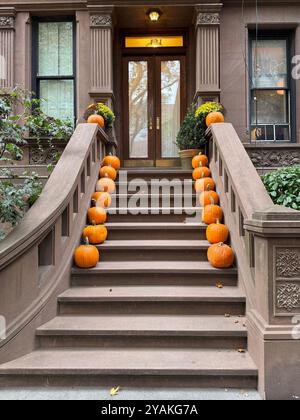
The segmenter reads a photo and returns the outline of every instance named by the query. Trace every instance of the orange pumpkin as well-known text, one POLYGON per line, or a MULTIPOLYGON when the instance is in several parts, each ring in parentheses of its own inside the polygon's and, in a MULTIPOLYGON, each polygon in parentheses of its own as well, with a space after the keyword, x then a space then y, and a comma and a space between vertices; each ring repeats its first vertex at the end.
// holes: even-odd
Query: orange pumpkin
POLYGON ((229 235, 229 231, 228 227, 224 224, 221 224, 218 219, 215 224, 212 224, 207 227, 206 234, 207 240, 212 244, 223 243, 227 242, 229 235))
POLYGON ((228 268, 232 267, 232 266, 234 262, 234 253, 231 247, 222 243, 218 243, 213 245, 209 247, 208 252, 208 259, 211 264, 213 267, 221 269, 228 268))
POLYGON ((193 172, 193 178, 195 181, 199 179, 207 177, 211 177, 211 172, 209 168, 204 166, 200 166, 200 167, 195 168, 193 172))
POLYGON ((100 179, 97 183, 97 184, 96 188, 97 192, 106 192, 110 194, 112 194, 114 193, 116 189, 116 185, 114 181, 107 176, 104 176, 106 177, 100 179))
POLYGON ((213 124, 218 123, 223 123, 225 120, 224 115, 220 112, 211 112, 213 113, 209 113, 206 118, 206 123, 207 127, 209 127, 213 124))
POLYGON ((111 166, 103 166, 100 171, 100 176, 101 178, 106 177, 106 176, 114 181, 115 181, 117 177, 117 173, 115 169, 111 166))
POLYGON ((106 156, 103 161, 103 166, 112 166, 117 172, 120 169, 121 165, 120 159, 118 157, 111 155, 107 156, 106 156))
POLYGON ((95 223, 96 225, 100 225, 105 223, 107 219, 107 215, 106 210, 100 207, 93 207, 88 209, 88 219, 90 224, 95 223))
POLYGON ((218 205, 211 204, 204 207, 202 215, 202 219, 205 224, 209 225, 217 222, 217 220, 222 221, 223 217, 223 213, 222 208, 218 205))
POLYGON ((202 192, 199 197, 199 200, 201 207, 204 207, 211 204, 218 204, 219 202, 219 195, 214 191, 208 190, 202 192))
POLYGON ((88 118, 87 123, 92 124, 97 124, 102 128, 106 127, 105 126, 105 121, 103 117, 99 115, 95 114, 93 114, 88 118))
POLYGON ((206 178, 203 178, 196 180, 195 187, 196 192, 199 193, 204 192, 202 191, 214 190, 215 188, 215 183, 212 178, 208 177, 204 177, 206 178))
POLYGON ((197 155, 192 159, 192 165, 194 169, 195 169, 201 166, 206 167, 208 167, 209 163, 208 157, 205 155, 201 153, 197 155))
POLYGON ((75 263, 79 268, 84 268, 86 269, 93 268, 98 264, 100 257, 98 249, 94 246, 89 244, 89 242, 87 238, 85 240, 85 245, 81 245, 76 249, 74 257, 75 263))
POLYGON ((92 200, 95 204, 95 206, 99 207, 106 208, 110 207, 112 200, 110 194, 106 192, 95 192, 92 196, 92 200))
POLYGON ((86 227, 83 231, 83 237, 84 237, 88 238, 90 244, 100 244, 106 241, 108 235, 108 231, 104 225, 97 225, 94 223, 91 225, 86 227))

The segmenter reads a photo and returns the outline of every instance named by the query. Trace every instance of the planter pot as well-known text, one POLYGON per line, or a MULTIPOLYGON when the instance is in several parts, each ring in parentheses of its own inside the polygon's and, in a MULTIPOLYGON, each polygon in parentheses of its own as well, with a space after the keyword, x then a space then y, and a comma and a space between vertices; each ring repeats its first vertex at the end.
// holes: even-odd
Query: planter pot
POLYGON ((181 163, 182 169, 188 170, 192 169, 192 161, 193 157, 194 157, 200 153, 201 153, 201 150, 199 149, 191 149, 187 150, 179 151, 179 155, 181 159, 181 163))

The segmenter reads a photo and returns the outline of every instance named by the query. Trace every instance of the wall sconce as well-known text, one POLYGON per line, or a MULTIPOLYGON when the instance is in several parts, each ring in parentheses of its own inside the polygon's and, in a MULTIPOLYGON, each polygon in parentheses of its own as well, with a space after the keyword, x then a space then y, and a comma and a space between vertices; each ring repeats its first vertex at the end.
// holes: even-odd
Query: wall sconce
POLYGON ((148 15, 151 22, 157 22, 160 18, 161 16, 161 12, 157 10, 152 10, 148 12, 148 15))

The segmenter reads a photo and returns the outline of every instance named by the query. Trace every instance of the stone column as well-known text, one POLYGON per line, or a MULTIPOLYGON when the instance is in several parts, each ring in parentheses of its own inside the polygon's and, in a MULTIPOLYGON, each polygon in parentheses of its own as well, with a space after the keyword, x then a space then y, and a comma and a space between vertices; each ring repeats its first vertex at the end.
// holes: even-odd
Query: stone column
POLYGON ((103 102, 112 107, 113 89, 113 18, 112 16, 113 8, 105 8, 101 9, 96 9, 99 11, 90 11, 90 23, 91 55, 90 59, 91 75, 91 83, 90 96, 97 101, 103 102))
POLYGON ((208 101, 219 101, 220 91, 220 37, 219 33, 220 21, 220 12, 223 4, 200 4, 196 6, 196 97, 198 100, 199 104, 208 101))
POLYGON ((14 86, 14 66, 15 32, 14 28, 15 24, 15 12, 14 8, 0 8, 0 88, 11 90, 14 86))

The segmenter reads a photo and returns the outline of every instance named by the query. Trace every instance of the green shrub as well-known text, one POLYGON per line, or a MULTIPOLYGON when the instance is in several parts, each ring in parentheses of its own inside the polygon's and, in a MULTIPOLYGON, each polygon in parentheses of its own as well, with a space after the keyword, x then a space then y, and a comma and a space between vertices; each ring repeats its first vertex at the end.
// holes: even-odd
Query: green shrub
POLYGON ((199 149, 205 145, 207 141, 205 135, 206 127, 204 127, 199 118, 197 118, 195 113, 196 109, 196 105, 193 104, 188 111, 179 131, 176 142, 176 144, 180 150, 199 149))
POLYGON ((264 184, 272 199, 275 204, 282 205, 300 211, 300 166, 295 166, 288 168, 284 168, 274 172, 269 173, 262 177, 264 184))

